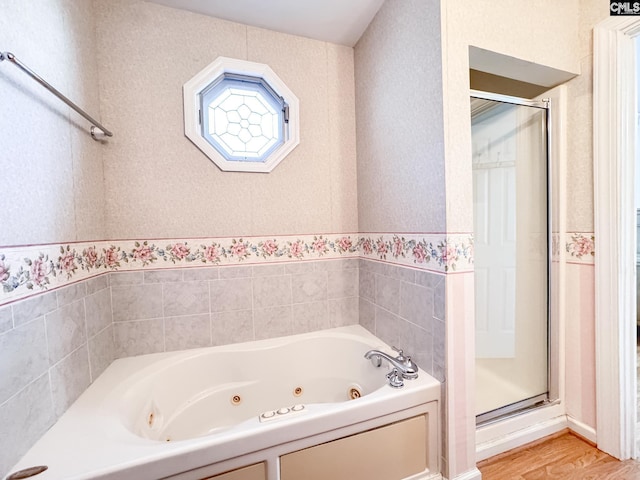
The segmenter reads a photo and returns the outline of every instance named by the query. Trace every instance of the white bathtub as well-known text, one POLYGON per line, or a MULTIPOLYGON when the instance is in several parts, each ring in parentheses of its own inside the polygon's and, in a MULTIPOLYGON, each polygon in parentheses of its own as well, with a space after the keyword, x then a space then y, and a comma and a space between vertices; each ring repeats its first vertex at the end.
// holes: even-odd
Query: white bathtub
POLYGON ((403 388, 395 389, 386 384, 386 365, 377 369, 363 354, 373 348, 390 352, 389 348, 359 325, 306 334, 227 346, 141 356, 117 360, 87 390, 11 471, 46 464, 49 469, 33 478, 37 480, 121 479, 125 480, 199 479, 255 462, 265 462, 268 480, 278 479, 278 459, 280 455, 422 414, 429 414, 429 468, 421 478, 430 478, 437 473, 439 436, 438 407, 440 384, 422 370, 416 380, 406 380, 403 388))

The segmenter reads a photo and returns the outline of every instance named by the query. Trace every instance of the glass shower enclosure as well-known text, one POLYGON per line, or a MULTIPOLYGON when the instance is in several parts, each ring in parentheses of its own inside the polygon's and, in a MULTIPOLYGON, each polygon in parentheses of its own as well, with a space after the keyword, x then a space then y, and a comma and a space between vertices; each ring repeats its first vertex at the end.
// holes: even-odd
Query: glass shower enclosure
POLYGON ((549 397, 549 310, 550 234, 548 136, 548 105, 544 102, 527 101, 509 97, 478 93, 471 96, 471 107, 474 220, 475 304, 476 332, 476 407, 477 423, 482 424, 546 402, 549 397))

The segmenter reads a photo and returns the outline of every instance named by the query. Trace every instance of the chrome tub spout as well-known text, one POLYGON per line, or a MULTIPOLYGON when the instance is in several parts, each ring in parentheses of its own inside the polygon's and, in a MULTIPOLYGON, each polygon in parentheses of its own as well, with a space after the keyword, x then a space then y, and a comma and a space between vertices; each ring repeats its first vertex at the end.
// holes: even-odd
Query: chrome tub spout
POLYGON ((418 366, 412 361, 410 356, 405 356, 402 350, 395 347, 391 347, 398 352, 398 356, 394 357, 378 350, 371 350, 365 353, 365 359, 370 359, 375 367, 380 367, 383 359, 390 363, 393 368, 397 369, 404 379, 414 379, 418 377, 418 366))

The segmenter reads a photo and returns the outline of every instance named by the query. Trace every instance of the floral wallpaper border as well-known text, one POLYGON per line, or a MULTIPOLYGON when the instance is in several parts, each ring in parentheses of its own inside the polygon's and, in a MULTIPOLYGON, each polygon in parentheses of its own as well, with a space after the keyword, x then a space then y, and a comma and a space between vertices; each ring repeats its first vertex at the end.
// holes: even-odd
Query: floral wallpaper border
POLYGON ((396 264, 446 273, 469 271, 473 270, 473 234, 451 234, 364 234, 359 237, 360 257, 365 258, 382 260, 396 264))
POLYGON ((575 232, 571 233, 566 233, 564 243, 566 255, 566 262, 570 263, 589 264, 594 264, 595 250, 595 237, 593 233, 585 232, 575 232))
MULTIPOLYGON (((109 241, 0 248, 0 305, 101 274, 114 271, 131 271, 147 269, 182 268, 287 262, 343 258, 366 258, 409 267, 443 273, 465 272, 473 270, 474 245, 472 234, 412 234, 368 233, 364 234, 347 234, 259 237, 109 241)), ((563 242, 566 252, 566 262, 593 264, 594 250, 594 236, 590 233, 567 233, 562 243, 558 235, 554 235, 554 256, 563 242)))

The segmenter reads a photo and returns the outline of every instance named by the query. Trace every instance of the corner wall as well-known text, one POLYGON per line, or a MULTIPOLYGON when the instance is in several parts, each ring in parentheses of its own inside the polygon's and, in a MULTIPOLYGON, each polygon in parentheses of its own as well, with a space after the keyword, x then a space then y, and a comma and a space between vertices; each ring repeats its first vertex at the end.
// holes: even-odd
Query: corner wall
POLYGON ((19 459, 57 420, 87 387, 108 367, 115 357, 111 307, 111 293, 107 274, 0 308, 0 478, 4 476, 19 459))
POLYGON ((358 168, 358 219, 360 232, 397 233, 441 233, 445 231, 445 204, 442 78, 439 2, 435 0, 423 1, 386 1, 354 48, 358 168))
MULTIPOLYGON (((435 0, 386 1, 354 48, 356 105, 358 180, 358 222, 362 237, 360 243, 363 258, 377 261, 361 260, 360 279, 360 323, 386 341, 399 344, 428 372, 443 382, 441 413, 444 419, 446 399, 445 318, 445 273, 457 269, 470 269, 472 247, 468 236, 447 237, 446 221, 445 179, 440 2, 435 0)), ((443 472, 446 473, 446 454, 441 447, 443 472)), ((442 422, 443 440, 447 436, 442 422)))

